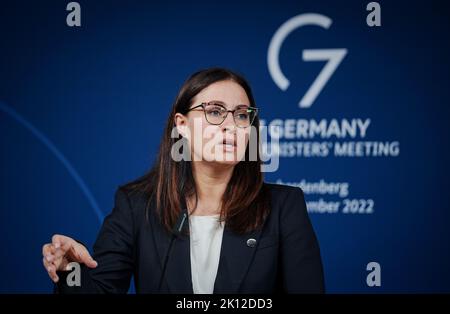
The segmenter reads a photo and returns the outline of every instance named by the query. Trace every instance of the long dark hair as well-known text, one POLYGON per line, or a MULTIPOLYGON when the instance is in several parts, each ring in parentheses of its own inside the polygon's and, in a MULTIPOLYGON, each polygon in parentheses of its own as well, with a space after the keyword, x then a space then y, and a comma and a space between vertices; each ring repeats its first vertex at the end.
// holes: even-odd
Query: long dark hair
MULTIPOLYGON (((129 183, 124 186, 127 190, 144 192, 149 197, 148 205, 152 199, 156 201, 156 210, 165 228, 170 232, 176 222, 182 210, 183 198, 194 196, 197 200, 196 187, 192 171, 191 161, 182 160, 177 162, 171 158, 171 150, 173 146, 182 137, 174 138, 170 134, 175 125, 175 113, 186 114, 194 97, 204 89, 215 82, 230 80, 238 84, 245 90, 252 107, 257 107, 250 87, 246 80, 239 74, 224 68, 209 68, 195 73, 186 80, 178 93, 167 121, 156 162, 148 173, 136 180, 129 183)), ((245 159, 236 164, 230 180, 222 198, 221 219, 226 222, 226 226, 237 233, 246 233, 261 227, 270 210, 270 201, 266 192, 261 169, 262 163, 258 148, 256 161, 249 161, 249 147, 247 146, 245 159)), ((253 124, 256 128, 257 143, 259 148, 259 120, 257 116, 253 124)), ((147 212, 152 209, 147 206, 147 212)))

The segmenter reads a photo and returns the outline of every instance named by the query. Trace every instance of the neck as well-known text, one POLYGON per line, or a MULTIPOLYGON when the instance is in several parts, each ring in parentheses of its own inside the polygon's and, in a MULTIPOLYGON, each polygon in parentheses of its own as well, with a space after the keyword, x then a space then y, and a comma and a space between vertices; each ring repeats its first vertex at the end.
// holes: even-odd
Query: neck
MULTIPOLYGON (((217 214, 220 209, 220 205, 222 197, 230 180, 233 173, 234 165, 219 165, 201 161, 192 161, 192 169, 197 191, 198 201, 196 212, 197 215, 217 214)), ((195 204, 195 200, 190 200, 191 206, 189 207, 193 208, 192 204, 195 204)))

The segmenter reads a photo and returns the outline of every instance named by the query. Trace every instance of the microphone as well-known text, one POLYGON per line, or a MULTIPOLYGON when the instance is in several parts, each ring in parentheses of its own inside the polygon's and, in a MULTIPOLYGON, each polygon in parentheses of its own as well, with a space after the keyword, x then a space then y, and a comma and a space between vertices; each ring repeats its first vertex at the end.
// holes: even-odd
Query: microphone
POLYGON ((183 209, 177 220, 177 221, 172 230, 172 234, 168 248, 166 252, 163 264, 161 275, 159 280, 158 291, 159 293, 161 290, 161 288, 164 277, 165 279, 165 274, 170 254, 175 238, 178 237, 183 229, 186 220, 188 216, 187 211, 186 209, 183 209))

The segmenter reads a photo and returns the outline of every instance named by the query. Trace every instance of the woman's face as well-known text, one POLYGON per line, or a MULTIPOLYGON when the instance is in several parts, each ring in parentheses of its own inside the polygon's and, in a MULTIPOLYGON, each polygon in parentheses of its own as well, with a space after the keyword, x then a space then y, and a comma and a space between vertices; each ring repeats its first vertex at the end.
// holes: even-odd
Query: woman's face
POLYGON ((244 89, 238 84, 232 81, 227 80, 214 83, 208 86, 195 96, 191 103, 190 109, 203 103, 208 104, 208 109, 206 117, 204 107, 199 107, 190 111, 185 115, 177 113, 175 117, 175 122, 180 133, 187 138, 190 146, 192 159, 194 161, 202 161, 234 165, 245 158, 245 153, 248 142, 251 126, 245 128, 236 126, 235 121, 242 125, 245 118, 246 108, 250 106, 250 102, 244 89), (224 106, 226 110, 232 110, 241 109, 235 113, 235 119, 232 112, 229 111, 224 121, 218 125, 211 124, 210 122, 217 123, 221 121, 220 114, 220 106, 224 106))

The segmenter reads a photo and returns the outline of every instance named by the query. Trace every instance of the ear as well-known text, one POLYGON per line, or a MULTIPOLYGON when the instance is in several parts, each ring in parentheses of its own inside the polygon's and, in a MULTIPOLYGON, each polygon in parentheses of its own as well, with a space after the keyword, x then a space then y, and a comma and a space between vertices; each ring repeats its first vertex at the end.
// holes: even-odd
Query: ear
POLYGON ((176 113, 174 118, 174 122, 176 127, 179 134, 186 138, 187 138, 188 134, 187 117, 183 115, 180 113, 176 113))

